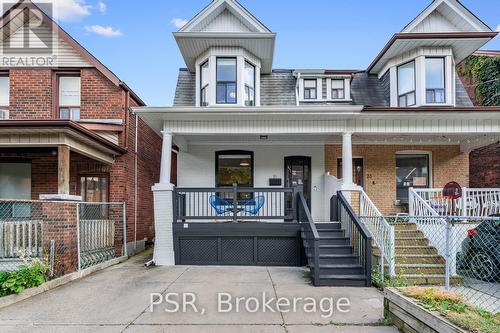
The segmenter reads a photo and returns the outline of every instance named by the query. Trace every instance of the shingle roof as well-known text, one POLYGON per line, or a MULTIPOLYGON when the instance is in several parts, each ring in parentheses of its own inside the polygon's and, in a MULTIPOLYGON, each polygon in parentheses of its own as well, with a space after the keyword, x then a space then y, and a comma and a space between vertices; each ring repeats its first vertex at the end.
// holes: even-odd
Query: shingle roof
MULTIPOLYGON (((358 105, 382 107, 381 106, 390 106, 389 87, 389 75, 387 74, 380 79, 376 76, 363 71, 354 74, 351 84, 351 104, 358 105)), ((296 105, 296 79, 293 75, 293 70, 279 70, 261 76, 261 106, 296 105)), ((195 106, 195 74, 190 72, 186 69, 180 69, 177 84, 173 106, 195 106)), ((457 75, 456 82, 456 105, 459 106, 474 106, 460 80, 457 75)))

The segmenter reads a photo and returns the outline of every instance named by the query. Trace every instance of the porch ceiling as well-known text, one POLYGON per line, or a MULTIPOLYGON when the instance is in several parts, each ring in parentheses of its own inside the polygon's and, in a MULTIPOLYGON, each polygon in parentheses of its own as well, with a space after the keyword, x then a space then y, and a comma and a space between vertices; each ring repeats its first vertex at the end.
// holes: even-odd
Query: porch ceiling
POLYGON ((62 145, 69 146, 71 150, 83 155, 104 163, 109 164, 113 163, 115 156, 123 154, 125 150, 81 126, 71 121, 8 121, 0 121, 0 147, 57 147, 62 145))

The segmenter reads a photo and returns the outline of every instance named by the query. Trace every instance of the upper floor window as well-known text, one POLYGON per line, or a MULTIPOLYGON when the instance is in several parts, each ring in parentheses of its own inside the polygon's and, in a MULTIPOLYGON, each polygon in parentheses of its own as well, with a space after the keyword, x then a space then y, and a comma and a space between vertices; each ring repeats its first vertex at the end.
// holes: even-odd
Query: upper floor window
POLYGON ((401 65, 397 67, 397 82, 398 102, 398 106, 402 107, 411 106, 416 104, 415 83, 415 63, 416 62, 412 61, 405 64, 401 65))
POLYGON ((344 80, 340 79, 332 79, 331 82, 332 89, 331 94, 331 98, 334 99, 344 99, 345 97, 345 93, 344 80))
POLYGON ((444 58, 426 58, 425 64, 426 86, 426 103, 445 103, 445 69, 444 58))
POLYGON ((304 99, 317 99, 317 80, 315 79, 304 79, 303 83, 304 89, 304 99))
POLYGON ((236 87, 237 83, 237 64, 236 58, 217 58, 216 71, 216 79, 217 83, 216 90, 216 104, 237 104, 237 91, 236 87))
POLYGON ((81 87, 81 81, 79 76, 59 76, 58 82, 59 86, 59 118, 61 119, 80 120, 81 87))
POLYGON ((254 106, 255 104, 255 66, 254 66, 248 62, 245 61, 245 70, 244 75, 245 83, 244 81, 245 87, 245 106, 254 106))
POLYGON ((208 97, 209 75, 209 65, 208 61, 207 61, 200 66, 200 105, 203 106, 208 106, 208 97))
POLYGON ((5 76, 0 76, 0 108, 8 108, 9 104, 9 97, 10 91, 9 93, 10 87, 9 76, 7 75, 3 75, 5 76))

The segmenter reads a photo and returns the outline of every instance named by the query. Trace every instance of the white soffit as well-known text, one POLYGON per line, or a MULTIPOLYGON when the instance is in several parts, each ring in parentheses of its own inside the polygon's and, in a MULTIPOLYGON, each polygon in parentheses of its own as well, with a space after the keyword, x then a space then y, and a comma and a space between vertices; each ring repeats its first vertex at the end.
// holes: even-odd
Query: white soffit
POLYGON ((190 71, 194 72, 196 59, 204 52, 211 47, 219 46, 230 47, 241 47, 262 60, 262 73, 271 73, 274 53, 275 41, 275 34, 271 31, 235 0, 214 0, 178 31, 173 34, 175 38, 186 64, 190 71))

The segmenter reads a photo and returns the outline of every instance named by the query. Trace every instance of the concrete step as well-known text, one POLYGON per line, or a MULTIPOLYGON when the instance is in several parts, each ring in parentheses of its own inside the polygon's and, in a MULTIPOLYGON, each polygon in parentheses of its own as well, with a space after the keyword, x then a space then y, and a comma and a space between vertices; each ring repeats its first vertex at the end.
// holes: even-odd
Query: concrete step
POLYGON ((404 223, 398 222, 400 223, 388 223, 393 226, 395 230, 395 232, 401 230, 410 230, 417 231, 418 229, 416 224, 412 223, 404 223))
POLYGON ((425 238, 424 234, 419 230, 395 230, 395 237, 396 239, 401 238, 425 238))
POLYGON ((428 246, 429 242, 426 238, 410 238, 396 237, 395 244, 396 247, 401 246, 428 246))
MULTIPOLYGON (((396 264, 444 264, 445 262, 444 258, 439 255, 425 254, 408 254, 400 255, 396 254, 395 261, 396 259, 396 264)), ((377 264, 380 257, 380 254, 374 254, 377 264)))
POLYGON ((405 246, 395 246, 395 251, 397 256, 402 256, 408 254, 419 255, 421 254, 426 255, 436 255, 438 254, 437 250, 433 247, 427 246, 403 245, 405 246))
MULTIPOLYGON (((445 282, 445 278, 444 274, 430 275, 416 274, 418 275, 408 274, 403 274, 401 278, 405 279, 408 285, 427 285, 444 286, 445 282)), ((459 276, 454 276, 450 278, 450 284, 453 285, 461 284, 463 282, 463 278, 459 276)))
MULTIPOLYGON (((445 266, 441 264, 396 264, 395 268, 396 274, 416 276, 429 275, 445 275, 445 266)), ((385 265, 386 271, 388 271, 388 267, 389 266, 385 265)))

